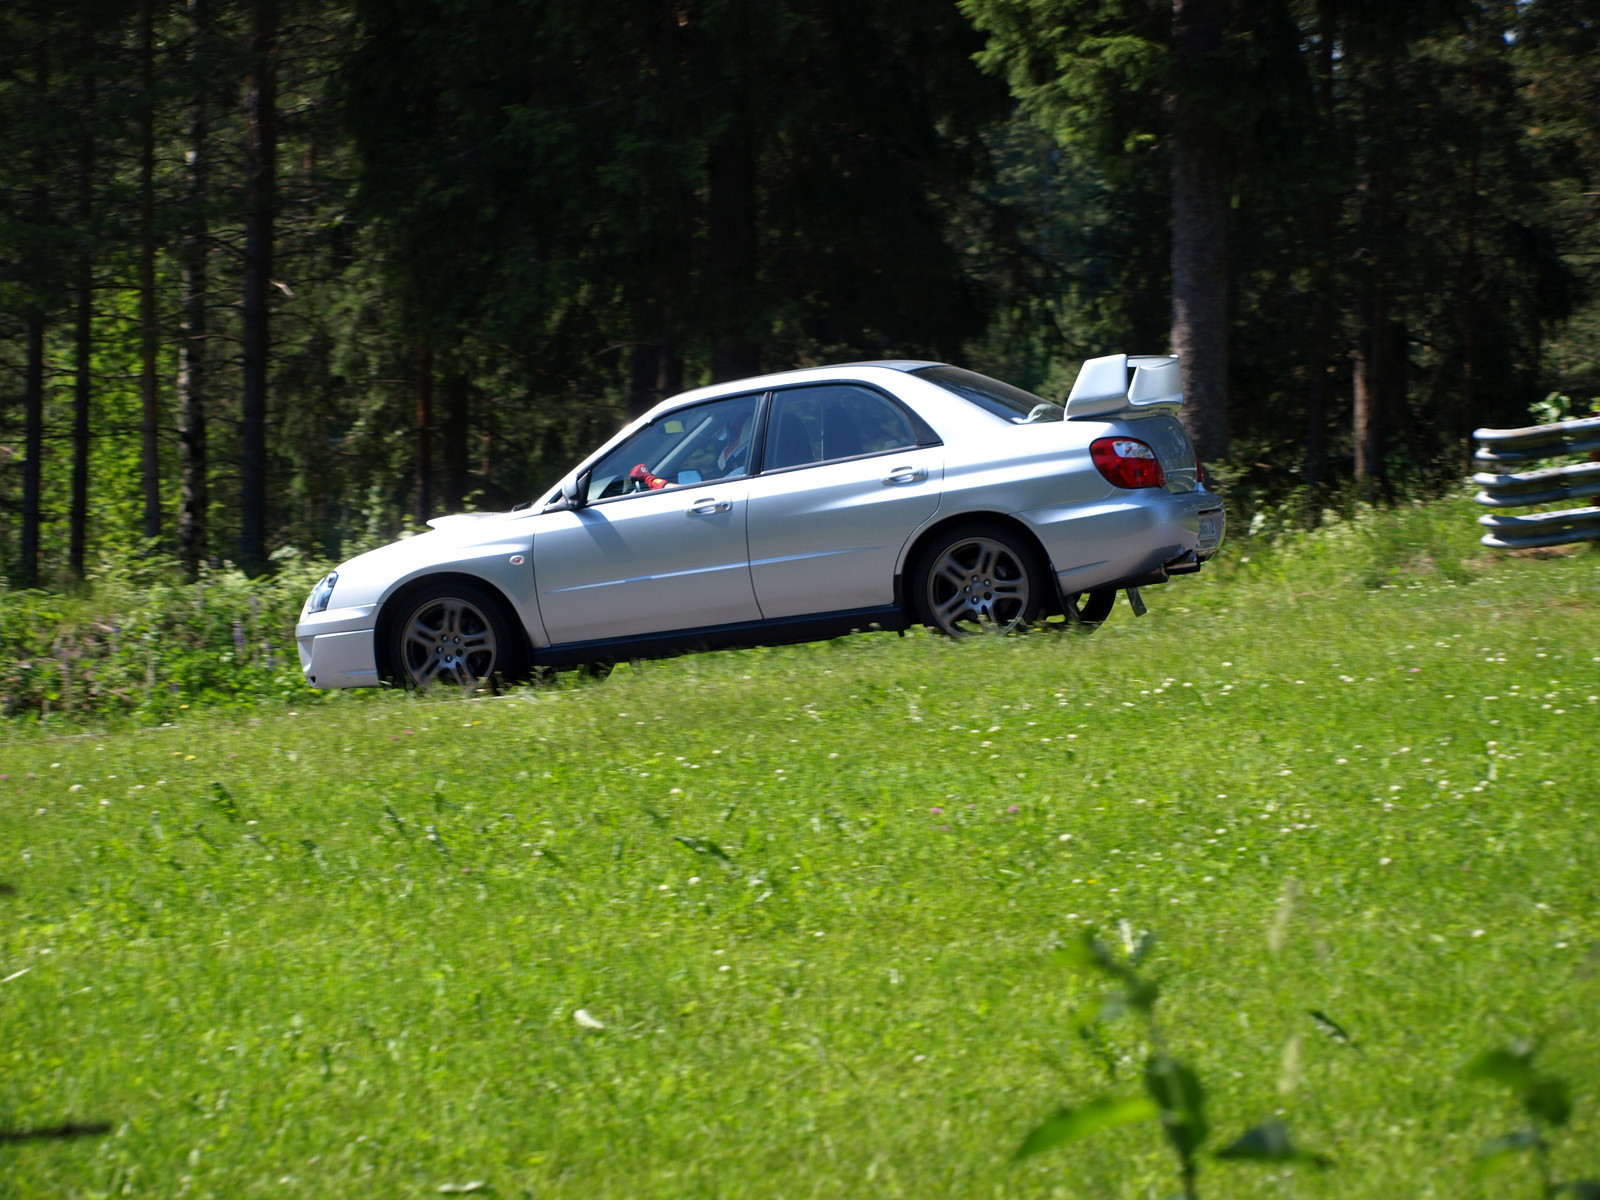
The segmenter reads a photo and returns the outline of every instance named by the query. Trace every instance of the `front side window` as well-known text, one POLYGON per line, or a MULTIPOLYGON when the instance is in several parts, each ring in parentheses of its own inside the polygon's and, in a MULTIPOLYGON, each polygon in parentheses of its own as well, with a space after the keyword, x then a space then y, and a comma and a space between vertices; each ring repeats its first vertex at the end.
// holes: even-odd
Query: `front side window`
POLYGON ((759 396, 751 395, 710 402, 663 414, 609 453, 591 470, 586 502, 660 489, 706 483, 749 473, 750 448, 759 396))
POLYGON ((908 418, 898 407, 876 392, 856 385, 834 384, 785 389, 774 394, 762 470, 776 470, 914 447, 919 443, 908 418))

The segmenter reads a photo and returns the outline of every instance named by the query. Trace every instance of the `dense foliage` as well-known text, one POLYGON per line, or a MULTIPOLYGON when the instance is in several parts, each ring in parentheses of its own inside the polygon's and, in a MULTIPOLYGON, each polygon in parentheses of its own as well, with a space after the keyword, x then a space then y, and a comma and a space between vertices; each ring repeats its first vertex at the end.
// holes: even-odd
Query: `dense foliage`
POLYGON ((203 567, 196 581, 184 583, 178 565, 166 559, 138 564, 137 569, 97 573, 81 595, 32 590, 0 593, 0 715, 59 721, 132 716, 143 723, 172 717, 200 702, 248 707, 272 700, 311 705, 326 697, 305 687, 292 632, 304 599, 322 569, 290 558, 270 576, 251 580, 238 570, 203 567))
POLYGON ((956 360, 1056 393, 1086 354, 1183 345, 1203 378, 1190 382, 1223 478, 1314 502, 1353 479, 1370 495, 1457 472, 1473 424, 1514 422, 1549 389, 1595 394, 1600 192, 1600 0, 1442 0, 1394 6, 1351 0, 925 0, 593 3, 580 0, 17 0, 0 8, 0 551, 11 587, 74 579, 133 550, 172 554, 192 578, 208 560, 267 572, 279 548, 328 557, 442 511, 525 500, 628 414, 679 388, 759 370, 841 359, 914 355, 956 360), (1185 297, 1197 277, 1209 308, 1185 297))

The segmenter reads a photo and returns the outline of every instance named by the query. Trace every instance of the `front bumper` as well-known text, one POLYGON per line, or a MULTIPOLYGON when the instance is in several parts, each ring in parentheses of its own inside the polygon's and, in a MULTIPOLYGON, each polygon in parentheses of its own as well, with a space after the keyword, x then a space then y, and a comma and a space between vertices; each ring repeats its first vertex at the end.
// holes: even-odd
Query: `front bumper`
POLYGON ((332 610, 304 617, 296 628, 296 640, 303 673, 308 683, 314 687, 324 689, 379 686, 380 681, 376 658, 375 623, 376 606, 369 605, 332 610))

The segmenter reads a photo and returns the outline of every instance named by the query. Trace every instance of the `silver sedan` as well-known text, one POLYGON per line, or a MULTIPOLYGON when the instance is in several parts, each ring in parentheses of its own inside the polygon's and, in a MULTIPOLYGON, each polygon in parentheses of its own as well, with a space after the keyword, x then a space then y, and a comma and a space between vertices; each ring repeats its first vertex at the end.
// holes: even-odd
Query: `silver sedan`
POLYGON ((543 666, 598 663, 711 647, 799 641, 920 622, 949 635, 1012 631, 1055 613, 1089 627, 1104 619, 1120 589, 1139 607, 1137 589, 1197 570, 1221 543, 1225 518, 1176 416, 1182 402, 1176 359, 1118 355, 1086 361, 1064 406, 959 367, 920 361, 883 361, 806 369, 719 384, 675 396, 624 428, 540 499, 512 511, 437 517, 430 531, 355 557, 322 580, 307 601, 296 632, 305 676, 317 688, 446 682, 469 686, 543 666))

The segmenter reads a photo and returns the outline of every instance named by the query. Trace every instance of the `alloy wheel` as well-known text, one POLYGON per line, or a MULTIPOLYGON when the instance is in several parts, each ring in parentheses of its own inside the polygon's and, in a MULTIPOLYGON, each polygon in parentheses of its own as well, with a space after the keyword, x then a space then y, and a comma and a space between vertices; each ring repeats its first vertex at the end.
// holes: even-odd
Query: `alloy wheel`
POLYGON ((490 676, 497 662, 498 646, 493 622, 478 606, 464 599, 446 596, 428 600, 414 610, 401 629, 400 644, 404 673, 413 685, 422 689, 439 682, 470 688, 490 676))
POLYGON ((950 544, 937 554, 926 573, 924 600, 927 614, 943 633, 958 635, 980 632, 1008 633, 1026 622, 1030 609, 1031 593, 1029 571, 1017 552, 1004 542, 988 536, 968 536, 950 544))

